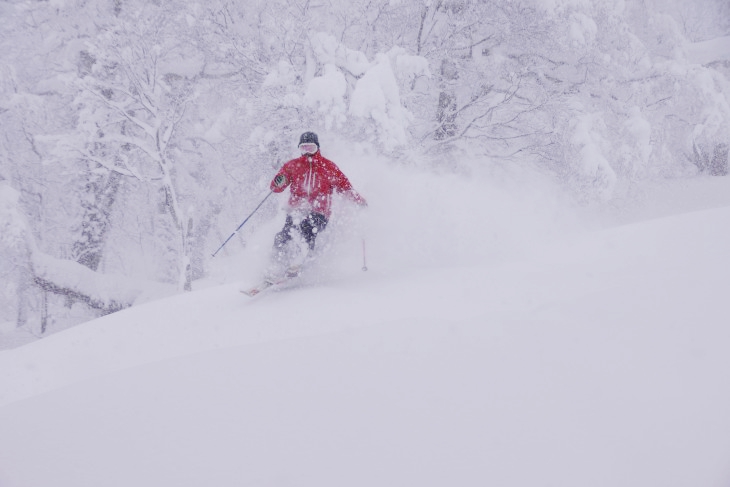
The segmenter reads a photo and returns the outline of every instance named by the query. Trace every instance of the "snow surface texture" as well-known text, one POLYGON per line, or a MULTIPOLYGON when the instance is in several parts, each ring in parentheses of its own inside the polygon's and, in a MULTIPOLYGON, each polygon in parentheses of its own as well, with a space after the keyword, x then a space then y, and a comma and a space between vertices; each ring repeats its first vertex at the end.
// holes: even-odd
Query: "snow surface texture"
MULTIPOLYGON (((412 238, 432 238, 433 246, 414 247, 412 261, 403 262, 398 235, 389 240, 369 221, 369 272, 359 272, 358 253, 332 247, 342 254, 307 282, 251 300, 237 292, 244 282, 232 282, 141 305, 68 330, 23 347, 0 352, 0 486, 318 486, 558 485, 567 487, 730 486, 730 330, 728 318, 730 211, 727 200, 711 200, 706 194, 729 195, 730 178, 697 179, 670 192, 676 207, 643 205, 642 212, 674 214, 599 231, 568 232, 551 239, 511 199, 486 190, 471 203, 485 204, 449 223, 444 218, 403 224, 412 238), (434 222, 454 238, 486 236, 496 229, 512 245, 536 237, 540 243, 508 251, 495 242, 478 250, 465 246, 467 263, 456 257, 423 265, 427 258, 440 256, 448 242, 430 234, 434 222), (509 206, 514 228, 494 217, 509 206), (693 212, 677 214, 683 200, 693 212)), ((405 213, 417 206, 382 180, 379 192, 354 168, 348 168, 371 203, 369 211, 381 216, 380 204, 405 213)), ((465 182, 452 202, 425 176, 399 181, 407 190, 430 184, 433 198, 425 210, 448 213, 467 200, 465 182)), ((615 220, 635 219, 618 210, 615 220)), ((661 201, 660 188, 651 196, 661 201)))

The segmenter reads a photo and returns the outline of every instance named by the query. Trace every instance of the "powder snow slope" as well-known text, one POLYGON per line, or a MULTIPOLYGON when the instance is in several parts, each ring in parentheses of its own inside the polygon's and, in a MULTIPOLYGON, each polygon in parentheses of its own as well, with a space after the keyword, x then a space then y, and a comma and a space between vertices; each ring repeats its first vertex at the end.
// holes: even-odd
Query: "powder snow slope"
POLYGON ((730 484, 730 321, 727 300, 730 289, 730 208, 725 207, 651 220, 571 237, 512 262, 391 271, 375 270, 276 292, 249 301, 234 285, 218 286, 132 308, 0 354, 0 487, 72 486, 398 486, 489 485, 512 486, 726 486, 730 484))

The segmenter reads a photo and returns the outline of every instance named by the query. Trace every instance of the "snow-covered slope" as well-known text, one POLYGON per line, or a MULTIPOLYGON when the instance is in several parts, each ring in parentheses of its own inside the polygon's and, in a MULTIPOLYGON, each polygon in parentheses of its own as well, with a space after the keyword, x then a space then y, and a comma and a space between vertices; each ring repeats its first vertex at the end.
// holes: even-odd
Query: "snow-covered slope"
POLYGON ((370 271, 345 273, 250 300, 236 291, 240 283, 217 286, 136 307, 62 332, 30 345, 0 353, 0 487, 89 486, 467 486, 726 486, 730 484, 730 306, 726 303, 730 289, 730 207, 677 215, 569 237, 535 248, 518 259, 415 268, 384 269, 372 262, 370 271))

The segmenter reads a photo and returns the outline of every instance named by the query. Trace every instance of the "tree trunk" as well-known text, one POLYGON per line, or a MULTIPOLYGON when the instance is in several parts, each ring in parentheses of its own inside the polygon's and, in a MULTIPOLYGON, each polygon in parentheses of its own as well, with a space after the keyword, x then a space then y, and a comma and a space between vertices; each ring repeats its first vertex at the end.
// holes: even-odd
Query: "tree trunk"
POLYGON ((49 318, 48 309, 48 292, 44 289, 41 295, 42 302, 41 309, 41 322, 40 333, 41 335, 45 333, 47 329, 48 325, 48 316, 49 318))
POLYGON ((453 61, 444 58, 441 65, 440 72, 442 80, 442 91, 440 92, 437 110, 436 119, 438 126, 434 135, 435 140, 442 140, 456 135, 457 131, 456 116, 457 118, 457 103, 456 96, 453 89, 449 89, 448 85, 459 78, 457 67, 453 61))
POLYGON ((29 272, 27 268, 25 268, 20 271, 17 290, 18 303, 17 308, 17 316, 16 327, 20 328, 26 326, 28 321, 28 310, 29 306, 28 301, 29 290, 31 286, 31 280, 29 276, 29 272))
POLYGON ((76 261, 92 270, 97 271, 102 260, 106 235, 110 227, 110 216, 112 208, 116 200, 122 177, 118 172, 110 171, 105 179, 92 182, 87 186, 87 190, 92 193, 92 202, 84 205, 85 209, 81 231, 81 238, 73 246, 73 254, 76 261))
POLYGON ((178 259, 178 277, 177 282, 179 289, 186 291, 191 291, 190 253, 189 236, 192 231, 192 219, 189 219, 186 226, 179 203, 179 199, 172 177, 170 170, 170 164, 161 150, 159 156, 159 166, 163 174, 163 190, 165 197, 165 206, 172 220, 175 230, 178 234, 179 238, 178 259))
POLYGON ((720 143, 715 146, 712 159, 709 164, 709 171, 712 176, 726 176, 728 173, 728 146, 724 143, 720 143))
POLYGON ((183 254, 184 272, 184 278, 183 291, 192 291, 192 271, 191 252, 193 237, 193 219, 189 217, 184 244, 183 254))
POLYGON ((438 124, 434 137, 437 140, 442 140, 453 136, 457 134, 456 115, 457 106, 455 94, 451 93, 447 93, 446 91, 442 91, 439 96, 436 119, 438 124))

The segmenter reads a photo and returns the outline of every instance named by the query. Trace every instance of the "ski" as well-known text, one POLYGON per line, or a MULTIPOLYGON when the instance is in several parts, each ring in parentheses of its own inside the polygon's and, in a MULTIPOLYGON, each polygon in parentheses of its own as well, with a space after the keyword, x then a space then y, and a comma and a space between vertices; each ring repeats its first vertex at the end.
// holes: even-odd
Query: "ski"
POLYGON ((288 269, 285 275, 281 277, 264 279, 261 283, 251 288, 239 290, 240 292, 250 297, 253 297, 271 288, 288 282, 298 277, 301 269, 298 267, 293 267, 288 269))
POLYGON ((240 292, 250 297, 254 297, 267 289, 275 285, 276 283, 266 280, 261 283, 251 288, 245 289, 241 289, 240 292))

